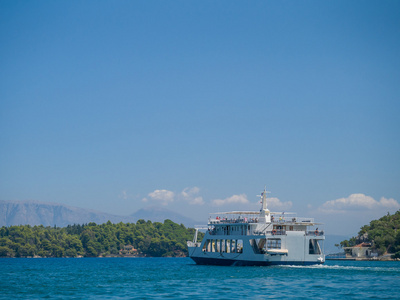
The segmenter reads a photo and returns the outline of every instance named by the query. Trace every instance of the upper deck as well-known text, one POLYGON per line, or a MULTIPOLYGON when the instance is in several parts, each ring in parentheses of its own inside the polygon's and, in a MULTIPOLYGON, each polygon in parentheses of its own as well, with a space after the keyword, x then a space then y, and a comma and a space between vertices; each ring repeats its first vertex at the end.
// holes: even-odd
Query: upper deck
POLYGON ((324 236, 324 232, 320 231, 316 228, 310 230, 308 228, 322 223, 316 223, 313 218, 297 217, 295 213, 271 213, 270 221, 264 222, 260 221, 259 214, 258 212, 225 212, 221 213, 215 213, 212 215, 218 215, 209 218, 208 223, 209 234, 214 235, 262 235, 266 234, 279 235, 285 235, 289 231, 301 231, 308 235, 324 236))
MULTIPOLYGON (((224 213, 214 213, 218 216, 214 217, 210 217, 207 224, 211 225, 240 224, 259 224, 258 212, 245 212, 241 213, 235 212, 226 212, 224 213), (225 215, 239 215, 235 217, 233 216, 228 217, 225 215), (218 215, 224 215, 220 218, 218 215)), ((288 225, 305 225, 309 226, 322 224, 320 223, 315 223, 314 218, 296 217, 294 213, 271 213, 271 223, 275 224, 288 225)))
POLYGON ((304 232, 305 235, 312 234, 319 235, 323 235, 323 231, 319 231, 315 225, 321 225, 321 223, 315 223, 314 218, 304 217, 297 217, 297 214, 292 212, 271 212, 267 207, 266 188, 261 195, 260 194, 262 206, 259 211, 236 211, 212 213, 208 221, 208 232, 212 235, 260 235, 269 234, 273 235, 277 234, 284 235, 288 232, 304 232))

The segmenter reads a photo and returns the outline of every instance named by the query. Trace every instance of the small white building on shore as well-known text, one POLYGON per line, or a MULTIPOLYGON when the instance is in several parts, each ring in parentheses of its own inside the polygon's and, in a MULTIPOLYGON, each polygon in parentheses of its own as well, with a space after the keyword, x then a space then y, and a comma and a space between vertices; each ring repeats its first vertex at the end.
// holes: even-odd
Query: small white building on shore
POLYGON ((346 256, 346 258, 368 258, 377 257, 379 253, 372 252, 371 245, 371 243, 366 243, 364 242, 352 247, 345 247, 344 249, 346 256))

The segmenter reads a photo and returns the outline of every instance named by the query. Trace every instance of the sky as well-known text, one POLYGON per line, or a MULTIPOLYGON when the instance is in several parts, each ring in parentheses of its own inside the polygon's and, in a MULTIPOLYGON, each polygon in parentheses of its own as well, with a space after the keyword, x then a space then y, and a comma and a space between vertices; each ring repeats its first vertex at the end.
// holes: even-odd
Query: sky
POLYGON ((372 220, 400 210, 400 2, 396 1, 20 1, 2 0, 0 8, 0 200, 54 202, 126 216, 146 206, 157 205, 205 223, 209 212, 237 210, 258 210, 260 206, 258 195, 267 186, 270 211, 297 212, 299 217, 313 217, 324 224, 327 233, 352 236, 372 220))

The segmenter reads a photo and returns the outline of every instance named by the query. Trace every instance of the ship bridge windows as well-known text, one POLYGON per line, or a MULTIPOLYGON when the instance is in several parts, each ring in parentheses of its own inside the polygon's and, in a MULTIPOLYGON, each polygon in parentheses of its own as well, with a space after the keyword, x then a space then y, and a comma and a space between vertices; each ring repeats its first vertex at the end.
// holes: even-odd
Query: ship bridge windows
POLYGON ((286 229, 286 225, 274 225, 273 228, 274 229, 278 231, 278 230, 281 231, 281 230, 285 231, 286 229))
POLYGON ((251 233, 252 227, 249 225, 232 225, 234 226, 229 225, 227 226, 217 226, 214 230, 210 230, 210 234, 227 235, 248 235, 251 233))

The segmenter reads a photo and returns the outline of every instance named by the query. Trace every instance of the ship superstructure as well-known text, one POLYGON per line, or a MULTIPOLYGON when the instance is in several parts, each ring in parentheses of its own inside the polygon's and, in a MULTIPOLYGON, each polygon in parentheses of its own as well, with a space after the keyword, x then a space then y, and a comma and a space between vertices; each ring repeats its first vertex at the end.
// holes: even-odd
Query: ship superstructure
POLYGON ((315 223, 313 218, 298 218, 295 213, 281 212, 270 212, 267 207, 266 188, 261 196, 262 207, 259 212, 245 211, 220 212, 212 215, 209 219, 207 226, 196 228, 196 233, 193 241, 188 241, 189 256, 198 264, 225 265, 278 265, 287 264, 291 265, 322 264, 326 260, 323 252, 324 232, 318 229, 319 223, 315 223), (197 242, 197 232, 202 229, 206 230, 204 238, 201 242, 197 242))

